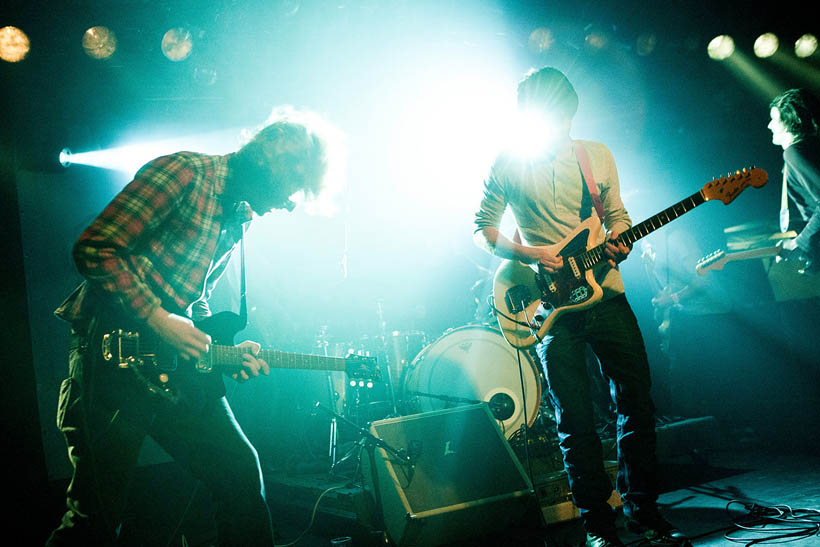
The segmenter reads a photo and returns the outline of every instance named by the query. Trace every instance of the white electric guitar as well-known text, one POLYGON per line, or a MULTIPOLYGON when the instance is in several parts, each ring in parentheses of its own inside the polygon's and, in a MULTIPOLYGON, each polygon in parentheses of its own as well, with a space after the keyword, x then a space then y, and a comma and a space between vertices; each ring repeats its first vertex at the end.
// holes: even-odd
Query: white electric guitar
MULTIPOLYGON (((594 277, 595 270, 606 265, 605 243, 596 243, 603 240, 602 226, 597 215, 592 215, 561 241, 547 247, 552 253, 563 257, 564 265, 558 272, 549 273, 539 265, 532 265, 513 260, 504 260, 496 272, 493 289, 494 311, 505 339, 516 348, 528 348, 542 340, 558 317, 565 313, 589 308, 602 299, 602 290, 594 277)), ((729 205, 747 186, 762 187, 768 180, 767 174, 763 169, 749 168, 709 182, 701 190, 620 234, 617 241, 632 246, 636 241, 707 201, 718 200, 729 205)))

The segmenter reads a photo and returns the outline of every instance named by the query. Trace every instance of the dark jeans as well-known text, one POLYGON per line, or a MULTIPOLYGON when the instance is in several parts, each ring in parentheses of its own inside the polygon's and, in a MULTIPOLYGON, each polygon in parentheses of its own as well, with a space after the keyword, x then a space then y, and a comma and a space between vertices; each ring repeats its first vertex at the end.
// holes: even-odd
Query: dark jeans
POLYGON ((74 474, 67 490, 67 510, 60 525, 49 538, 47 545, 111 545, 115 542, 126 499, 125 495, 145 436, 149 435, 179 463, 209 488, 213 497, 220 545, 273 545, 273 532, 257 453, 240 428, 225 398, 212 398, 195 409, 175 406, 150 398, 147 391, 130 377, 130 372, 113 367, 92 369, 79 346, 80 338, 74 335, 70 355, 70 376, 62 383, 56 423, 66 437, 69 457, 74 467, 74 474))
POLYGON ((555 411, 559 441, 575 504, 588 529, 614 528, 614 514, 607 501, 612 492, 612 485, 604 469, 601 443, 596 431, 585 354, 587 343, 599 358, 602 372, 609 382, 617 413, 618 478, 616 486, 624 501, 624 512, 628 515, 656 510, 657 486, 656 441, 654 425, 654 406, 650 396, 650 374, 644 343, 635 317, 624 295, 619 295, 585 310, 565 314, 555 322, 548 337, 536 348, 548 380, 549 395, 555 411))

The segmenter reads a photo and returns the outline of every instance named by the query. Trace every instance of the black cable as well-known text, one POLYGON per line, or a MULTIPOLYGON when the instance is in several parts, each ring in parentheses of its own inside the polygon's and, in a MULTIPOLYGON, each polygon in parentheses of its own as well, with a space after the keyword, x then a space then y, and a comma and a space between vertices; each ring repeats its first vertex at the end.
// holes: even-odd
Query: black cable
POLYGON ((543 527, 547 527, 547 523, 541 508, 541 501, 536 483, 530 455, 528 436, 528 418, 527 409, 526 390, 523 375, 523 368, 521 360, 521 350, 517 347, 516 352, 518 361, 519 377, 522 396, 523 416, 524 420, 520 430, 523 434, 525 461, 526 461, 532 489, 537 505, 537 510, 543 527))
POLYGON ((735 500, 730 500, 726 506, 726 510, 729 514, 735 529, 725 533, 724 538, 728 541, 749 546, 765 543, 782 543, 796 541, 814 536, 820 535, 820 510, 814 509, 794 509, 787 505, 767 506, 735 500), (746 513, 733 513, 732 509, 733 505, 741 505, 746 509, 746 513))

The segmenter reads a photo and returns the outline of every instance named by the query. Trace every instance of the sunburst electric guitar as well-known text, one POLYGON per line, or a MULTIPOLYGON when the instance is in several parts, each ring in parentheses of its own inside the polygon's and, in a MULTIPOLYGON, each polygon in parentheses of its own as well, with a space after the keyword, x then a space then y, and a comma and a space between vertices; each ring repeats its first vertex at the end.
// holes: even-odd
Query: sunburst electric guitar
MULTIPOLYGON (((597 215, 592 215, 561 241, 546 248, 563 258, 564 266, 556 272, 550 274, 539 265, 531 265, 513 260, 504 260, 495 274, 493 291, 494 311, 505 339, 514 347, 522 349, 530 347, 543 339, 558 317, 565 313, 589 308, 602 299, 602 290, 594 277, 595 269, 606 266, 605 243, 595 244, 602 239, 602 225, 597 215)), ((729 205, 747 186, 762 187, 768 180, 767 174, 763 169, 749 168, 709 182, 701 190, 620 234, 617 241, 631 246, 638 240, 707 201, 718 200, 729 205)))

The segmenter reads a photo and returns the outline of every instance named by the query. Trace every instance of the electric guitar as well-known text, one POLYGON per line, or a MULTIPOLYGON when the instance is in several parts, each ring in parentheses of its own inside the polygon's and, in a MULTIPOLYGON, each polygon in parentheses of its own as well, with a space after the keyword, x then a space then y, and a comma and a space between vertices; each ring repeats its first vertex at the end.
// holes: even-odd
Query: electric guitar
POLYGON ((697 273, 701 275, 706 275, 709 270, 722 270, 726 263, 734 261, 745 260, 775 256, 779 256, 783 250, 780 245, 731 253, 727 253, 723 250, 719 249, 700 259, 696 266, 697 273))
MULTIPOLYGON (((800 262, 804 265, 797 272, 806 275, 815 275, 820 268, 816 259, 798 249, 790 251, 783 248, 781 244, 778 245, 729 253, 719 249, 700 259, 696 266, 696 270, 700 275, 704 275, 710 270, 722 270, 727 262, 775 256, 778 262, 783 260, 800 262)), ((795 231, 777 234, 791 238, 798 236, 795 231)))
MULTIPOLYGON (((496 272, 493 289, 494 311, 505 339, 513 346, 521 349, 528 348, 542 340, 558 317, 565 313, 589 308, 602 299, 603 291, 594 278, 595 270, 606 265, 605 243, 596 244, 604 235, 598 215, 591 215, 561 241, 546 248, 563 258, 564 266, 556 272, 550 274, 540 265, 530 265, 514 260, 504 260, 496 272)), ((747 186, 762 187, 768 180, 767 172, 752 167, 709 182, 701 190, 620 234, 616 240, 630 247, 636 241, 707 201, 718 200, 729 205, 747 186)))
MULTIPOLYGON (((222 312, 195 323, 196 327, 210 335, 213 342, 209 347, 209 351, 197 360, 187 360, 179 357, 175 349, 160 339, 152 330, 145 328, 141 331, 135 328, 135 323, 125 319, 115 312, 102 311, 96 315, 95 325, 91 331, 89 346, 93 362, 123 369, 130 369, 147 390, 176 404, 184 400, 184 395, 173 381, 187 375, 222 372, 233 373, 242 370, 243 354, 248 353, 249 349, 233 346, 234 335, 244 328, 244 323, 236 313, 222 312)), ((380 380, 380 371, 376 366, 376 358, 350 354, 345 358, 283 352, 277 350, 261 349, 257 356, 266 361, 271 368, 344 371, 352 381, 371 382, 380 380)))

